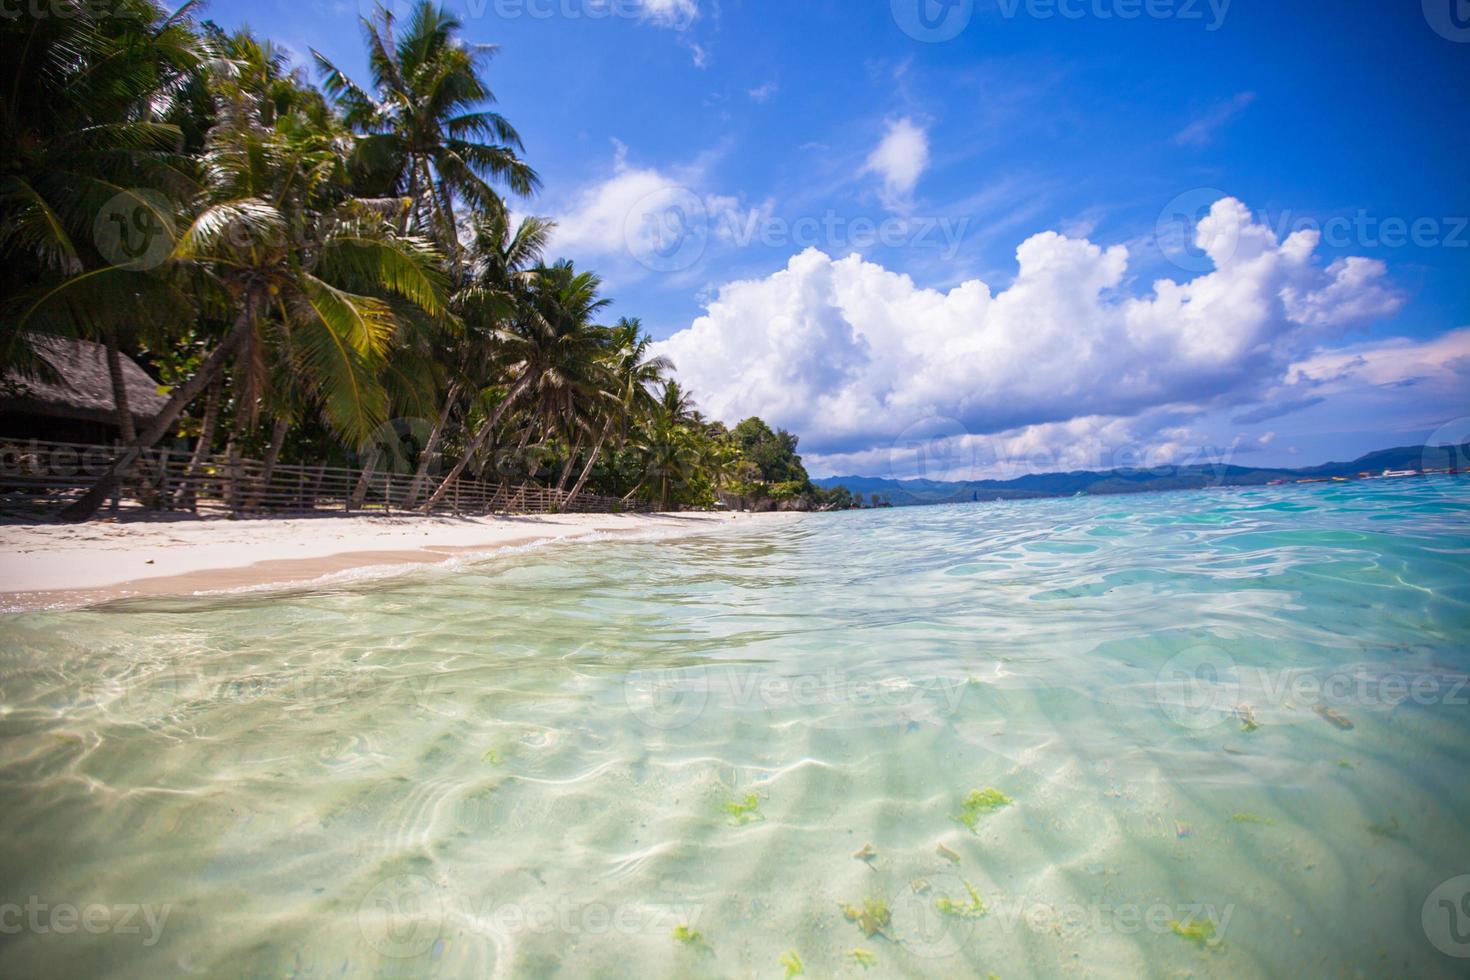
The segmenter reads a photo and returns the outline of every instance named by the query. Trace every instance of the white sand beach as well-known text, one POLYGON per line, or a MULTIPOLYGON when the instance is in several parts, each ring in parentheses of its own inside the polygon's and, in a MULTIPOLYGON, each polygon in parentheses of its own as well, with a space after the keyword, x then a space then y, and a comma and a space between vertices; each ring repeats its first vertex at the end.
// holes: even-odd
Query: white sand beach
POLYGON ((552 542, 615 535, 696 533, 737 521, 791 516, 693 512, 673 514, 584 514, 487 517, 322 515, 292 519, 229 520, 221 519, 130 520, 72 525, 44 524, 0 526, 0 609, 13 610, 84 604, 132 595, 181 595, 261 586, 298 584, 361 568, 441 563, 453 557, 552 542))

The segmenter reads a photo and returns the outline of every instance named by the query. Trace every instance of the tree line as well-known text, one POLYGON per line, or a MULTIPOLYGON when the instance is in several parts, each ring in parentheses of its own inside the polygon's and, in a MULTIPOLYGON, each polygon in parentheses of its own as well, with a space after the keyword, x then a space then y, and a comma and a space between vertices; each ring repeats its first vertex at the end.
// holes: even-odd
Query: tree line
POLYGON ((701 415, 635 317, 604 323, 608 302, 597 274, 546 254, 555 225, 543 217, 514 217, 505 196, 528 197, 541 185, 514 126, 499 112, 486 76, 496 48, 464 41, 458 19, 426 0, 400 20, 383 8, 361 21, 369 70, 357 79, 314 50, 312 75, 267 39, 196 19, 193 2, 170 13, 152 0, 52 0, 5 18, 0 29, 0 120, 5 148, 0 174, 0 369, 24 378, 48 372, 40 350, 48 338, 83 338, 105 344, 123 452, 63 517, 88 520, 143 453, 167 440, 191 439, 200 465, 215 452, 263 459, 267 478, 279 460, 375 466, 384 441, 396 441, 415 473, 408 505, 430 509, 462 475, 535 481, 570 493, 648 500, 664 510, 741 499, 766 506, 843 507, 851 496, 811 485, 792 435, 752 418, 730 429, 701 415), (137 358, 162 382, 168 403, 144 429, 136 428, 120 373, 123 353, 137 358))

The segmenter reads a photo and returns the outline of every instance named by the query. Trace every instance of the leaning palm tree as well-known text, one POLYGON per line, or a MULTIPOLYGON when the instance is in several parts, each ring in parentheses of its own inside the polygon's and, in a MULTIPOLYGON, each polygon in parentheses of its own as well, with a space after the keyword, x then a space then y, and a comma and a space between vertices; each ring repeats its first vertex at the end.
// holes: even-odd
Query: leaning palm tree
POLYGON ((463 455, 422 508, 427 512, 434 508, 497 431, 507 412, 526 404, 543 426, 582 398, 596 397, 605 368, 604 357, 610 331, 595 325, 595 318, 609 301, 599 296, 600 278, 589 272, 578 273, 570 262, 563 261, 541 272, 534 282, 527 306, 514 324, 497 332, 498 355, 504 367, 505 396, 473 435, 463 455))
POLYGON ((636 421, 650 417, 658 403, 651 392, 655 386, 666 383, 666 374, 674 368, 667 358, 650 355, 652 339, 643 333, 640 319, 622 318, 613 330, 610 345, 610 378, 613 384, 613 396, 601 432, 565 505, 570 508, 581 493, 610 436, 626 437, 630 425, 636 421))
POLYGON ((457 264, 460 248, 455 202, 457 197, 475 211, 492 212, 502 204, 491 182, 500 182, 519 195, 531 194, 540 183, 536 173, 517 156, 523 147, 518 133, 502 115, 484 108, 496 101, 482 74, 497 50, 496 46, 463 42, 460 21, 428 0, 418 0, 401 35, 395 37, 395 17, 380 5, 374 18, 362 18, 372 85, 362 88, 323 54, 313 51, 327 94, 335 101, 349 126, 362 135, 353 160, 359 183, 378 184, 381 193, 408 197, 416 230, 433 236, 457 264))
POLYGON ((416 473, 404 505, 408 510, 416 506, 439 456, 439 448, 452 417, 467 393, 476 390, 486 377, 494 375, 499 348, 498 333, 528 307, 544 251, 554 225, 547 218, 527 217, 514 226, 504 206, 472 218, 473 237, 469 248, 469 262, 450 302, 462 329, 438 348, 450 377, 437 418, 422 451, 416 473))
POLYGON ((171 253, 170 264, 190 270, 234 311, 232 326, 191 378, 175 390, 162 412, 83 497, 62 513, 65 520, 89 519, 142 450, 152 447, 174 423, 181 411, 233 361, 236 365, 236 395, 243 418, 253 423, 273 360, 287 360, 302 393, 320 403, 323 416, 349 444, 360 444, 384 421, 387 399, 380 379, 398 324, 389 301, 394 297, 414 304, 432 317, 446 314, 445 285, 437 253, 427 242, 397 234, 382 205, 346 194, 346 140, 323 115, 267 111, 261 91, 237 80, 250 76, 234 73, 219 79, 218 122, 210 132, 202 162, 207 181, 196 216, 171 253))

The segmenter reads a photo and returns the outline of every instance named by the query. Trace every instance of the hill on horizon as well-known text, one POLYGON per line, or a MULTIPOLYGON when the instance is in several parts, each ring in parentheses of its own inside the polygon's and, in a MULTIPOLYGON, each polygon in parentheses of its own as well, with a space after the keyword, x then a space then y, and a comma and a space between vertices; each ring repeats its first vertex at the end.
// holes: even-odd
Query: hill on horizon
POLYGON ((885 495, 894 506, 913 506, 963 502, 1050 498, 1081 494, 1102 495, 1235 486, 1259 486, 1282 480, 1353 478, 1364 472, 1377 474, 1387 470, 1432 470, 1458 468, 1470 455, 1470 443, 1463 446, 1408 446, 1374 451, 1352 461, 1327 463, 1303 468, 1256 468, 1231 465, 1198 465, 1032 474, 1005 481, 984 480, 968 481, 898 480, 874 477, 850 476, 815 479, 811 482, 824 488, 842 486, 854 493, 885 495))

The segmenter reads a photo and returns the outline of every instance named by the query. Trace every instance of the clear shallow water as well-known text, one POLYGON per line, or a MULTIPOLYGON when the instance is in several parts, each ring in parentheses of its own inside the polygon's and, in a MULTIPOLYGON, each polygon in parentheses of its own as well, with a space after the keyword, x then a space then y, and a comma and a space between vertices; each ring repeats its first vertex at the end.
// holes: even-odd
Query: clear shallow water
POLYGON ((1445 955, 1470 937, 1470 883, 1440 886, 1470 869, 1470 480, 1446 480, 1090 499, 815 516, 794 524, 750 522, 687 540, 571 546, 322 591, 119 602, 85 611, 0 616, 0 960, 7 975, 781 977, 781 956, 795 950, 810 976, 1458 976, 1470 961, 1445 955), (968 794, 995 788, 1012 802, 962 823, 968 794), (1172 929, 1209 920, 1215 939, 1197 944, 1172 929), (843 903, 873 910, 849 922, 843 903), (680 944, 679 925, 703 938, 680 944))

